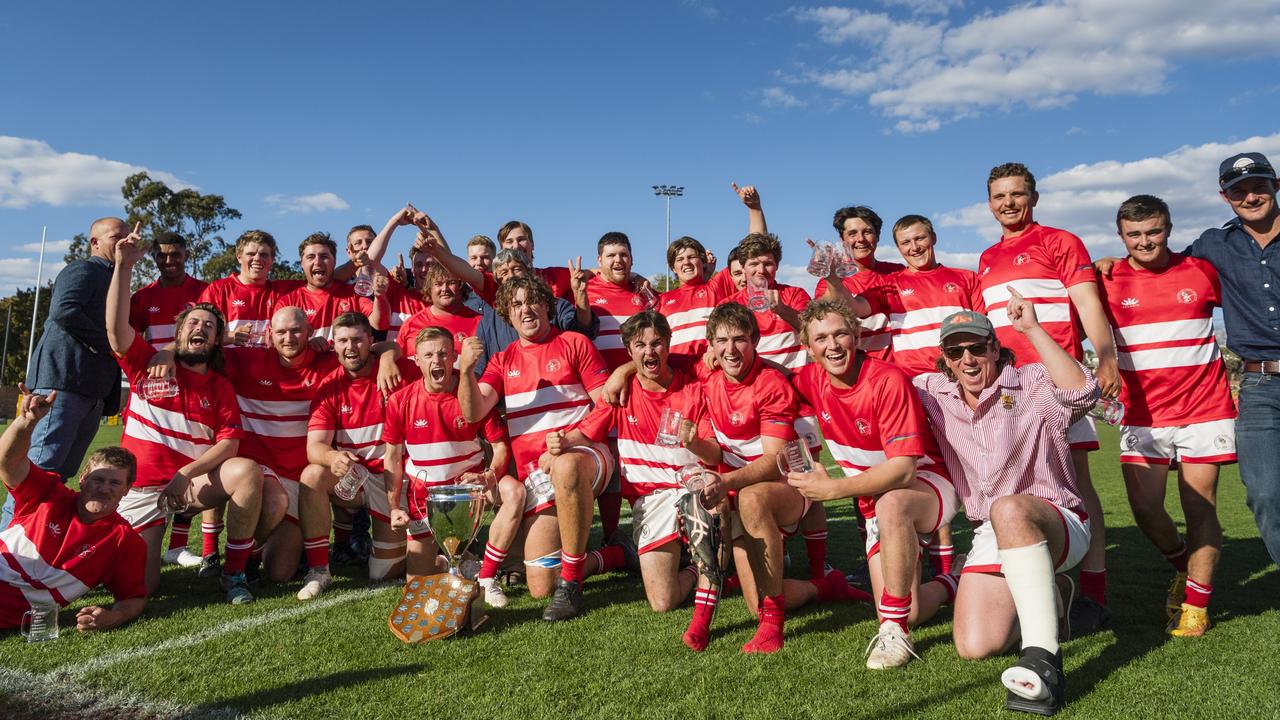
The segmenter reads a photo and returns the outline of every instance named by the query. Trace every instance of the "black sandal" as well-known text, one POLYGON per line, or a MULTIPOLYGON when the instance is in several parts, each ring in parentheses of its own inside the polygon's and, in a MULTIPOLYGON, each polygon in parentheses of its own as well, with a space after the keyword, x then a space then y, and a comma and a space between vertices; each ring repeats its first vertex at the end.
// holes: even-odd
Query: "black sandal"
POLYGON ((1061 652, 1051 653, 1042 648, 1032 646, 1023 649, 1017 662, 1014 667, 1023 669, 1036 675, 1047 693, 1045 697, 1035 700, 1028 699, 1009 689, 1007 695, 1004 707, 1009 710, 1049 716, 1056 714, 1065 704, 1065 676, 1062 670, 1061 652))

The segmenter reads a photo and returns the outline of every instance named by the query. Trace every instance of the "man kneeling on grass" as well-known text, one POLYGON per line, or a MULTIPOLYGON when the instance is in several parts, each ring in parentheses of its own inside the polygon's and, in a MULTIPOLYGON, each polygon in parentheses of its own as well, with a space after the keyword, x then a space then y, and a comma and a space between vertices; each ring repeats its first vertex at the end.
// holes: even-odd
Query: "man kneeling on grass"
POLYGON ((37 604, 54 602, 64 607, 101 582, 117 599, 112 607, 86 606, 78 611, 75 622, 79 631, 108 630, 134 619, 143 611, 148 593, 145 582, 147 544, 115 510, 134 482, 136 466, 133 455, 120 447, 106 447, 92 453, 78 482, 79 493, 64 486, 57 474, 45 471, 28 462, 27 453, 35 426, 56 401, 57 390, 46 396, 30 394, 23 385, 19 414, 0 438, 0 479, 16 502, 12 523, 0 535, 0 630, 18 628, 25 613, 37 604))
POLYGON ((1096 401, 1099 391, 1094 377, 1050 337, 1037 320, 1033 305, 1014 290, 1006 310, 1012 328, 1025 336, 1043 361, 1015 368, 1013 354, 998 343, 991 322, 978 312, 964 311, 945 317, 940 329, 941 371, 914 378, 952 479, 970 520, 977 525, 956 598, 953 632, 958 655, 976 660, 1005 652, 1021 636, 1021 653, 1017 664, 1003 672, 1007 709, 1051 715, 1064 705, 1065 685, 1059 641, 1055 576, 1079 563, 1089 545, 1089 521, 1076 483, 1066 432, 1096 401))

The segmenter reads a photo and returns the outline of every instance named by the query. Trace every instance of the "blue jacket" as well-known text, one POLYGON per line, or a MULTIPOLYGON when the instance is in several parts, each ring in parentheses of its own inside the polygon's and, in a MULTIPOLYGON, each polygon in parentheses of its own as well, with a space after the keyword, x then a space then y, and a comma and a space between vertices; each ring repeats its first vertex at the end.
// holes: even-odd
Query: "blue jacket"
POLYGON ((97 257, 71 262, 59 273, 54 282, 49 312, 26 382, 29 389, 48 388, 73 392, 86 397, 104 399, 104 415, 112 415, 119 411, 121 370, 111 350, 106 333, 106 297, 113 273, 113 265, 107 260, 97 257))

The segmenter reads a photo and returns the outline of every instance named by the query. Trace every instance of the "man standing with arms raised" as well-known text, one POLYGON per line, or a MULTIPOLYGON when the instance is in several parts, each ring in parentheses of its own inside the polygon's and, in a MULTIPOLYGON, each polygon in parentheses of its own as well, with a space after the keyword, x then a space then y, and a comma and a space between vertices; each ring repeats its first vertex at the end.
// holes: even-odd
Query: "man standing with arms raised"
MULTIPOLYGON (((1121 387, 1112 334, 1099 294, 1091 261, 1081 239, 1066 231, 1041 225, 1034 221, 1034 209, 1038 201, 1034 175, 1021 163, 1007 163, 991 169, 987 185, 989 210, 1002 227, 1002 239, 982 253, 979 264, 980 291, 1001 345, 1013 351, 1018 366, 1041 361, 1036 347, 1012 327, 1006 309, 1013 289, 1033 304, 1043 329, 1077 361, 1084 359, 1079 330, 1081 326, 1098 356, 1097 380, 1103 396, 1115 397, 1121 387)), ((1080 565, 1081 596, 1072 607, 1072 627, 1075 634, 1086 634, 1108 626, 1111 612, 1106 608, 1105 527, 1100 501, 1091 481, 1087 454, 1098 447, 1096 433, 1090 419, 1081 417, 1068 432, 1077 483, 1089 515, 1091 546, 1080 565)))

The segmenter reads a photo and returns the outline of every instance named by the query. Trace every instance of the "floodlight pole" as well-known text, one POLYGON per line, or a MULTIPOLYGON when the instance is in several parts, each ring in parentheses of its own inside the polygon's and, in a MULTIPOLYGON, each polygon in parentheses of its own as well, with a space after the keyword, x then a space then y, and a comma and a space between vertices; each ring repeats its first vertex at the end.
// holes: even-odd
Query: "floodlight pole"
POLYGON ((664 197, 666 202, 666 245, 669 246, 671 242, 671 201, 672 197, 680 197, 683 195, 684 187, 680 186, 658 185, 652 186, 655 196, 664 197))
POLYGON ((38 314, 38 306, 40 294, 40 289, 47 234, 47 226, 43 226, 41 244, 35 288, 32 317, 31 331, 29 340, 28 359, 25 379, 29 379, 32 371, 33 358, 36 330, 36 322, 38 314))

